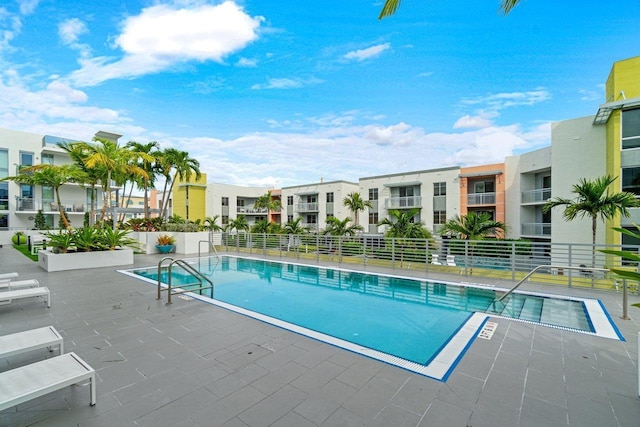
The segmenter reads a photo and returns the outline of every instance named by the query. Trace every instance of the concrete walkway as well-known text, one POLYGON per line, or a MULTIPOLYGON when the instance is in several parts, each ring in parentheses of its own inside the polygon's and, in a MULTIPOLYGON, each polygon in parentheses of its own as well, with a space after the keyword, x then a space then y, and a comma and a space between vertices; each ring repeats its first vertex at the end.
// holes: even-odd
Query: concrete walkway
MULTIPOLYGON (((446 383, 426 378, 195 300, 189 302, 176 297, 170 307, 156 300, 156 288, 110 269, 47 273, 11 247, 0 248, 0 272, 19 271, 21 278, 35 278, 52 291, 52 308, 37 300, 27 300, 0 307, 0 335, 50 325, 56 326, 65 339, 65 352, 74 351, 97 370, 98 403, 90 408, 88 387, 74 386, 0 412, 0 425, 7 426, 311 426, 522 426, 640 426, 640 400, 638 396, 637 355, 640 308, 630 307, 631 320, 621 320, 621 294, 570 290, 576 295, 601 298, 627 341, 623 342, 501 319, 491 340, 476 339, 446 383)), ((56 355, 45 350, 0 360, 0 371, 56 355)), ((159 256, 136 256, 136 266, 156 266, 159 256)), ((567 294, 567 289, 544 287, 546 292, 567 294)), ((640 302, 639 296, 631 296, 631 303, 640 302)))

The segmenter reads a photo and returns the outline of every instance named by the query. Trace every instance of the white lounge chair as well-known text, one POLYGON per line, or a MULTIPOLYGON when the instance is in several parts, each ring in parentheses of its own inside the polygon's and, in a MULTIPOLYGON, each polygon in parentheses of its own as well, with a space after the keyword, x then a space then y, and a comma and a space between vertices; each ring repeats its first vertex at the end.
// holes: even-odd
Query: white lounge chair
POLYGON ((16 272, 13 272, 9 273, 4 273, 0 274, 0 282, 3 282, 13 280, 18 277, 19 277, 19 274, 16 272))
POLYGON ((0 373, 0 411, 17 405, 69 386, 90 380, 90 405, 94 406, 96 402, 95 370, 75 354, 72 352, 0 373))
POLYGON ((431 259, 431 264, 436 265, 442 265, 440 261, 439 260, 439 255, 437 254, 432 254, 431 259))
POLYGON ((8 357, 26 352, 43 348, 48 348, 53 352, 53 347, 58 346, 60 356, 64 353, 63 342, 63 338, 52 325, 47 327, 39 328, 2 336, 0 336, 0 358, 8 357))
POLYGON ((0 291, 27 288, 39 287, 41 285, 37 279, 25 279, 27 280, 10 281, 4 282, 0 281, 0 291))
POLYGON ((48 308, 51 306, 50 301, 50 293, 48 288, 44 287, 36 287, 34 288, 30 288, 11 290, 3 292, 0 292, 0 305, 9 304, 14 300, 33 297, 44 297, 48 308))
POLYGON ((447 255, 446 260, 446 265, 451 266, 456 266, 455 260, 455 256, 453 255, 447 255))

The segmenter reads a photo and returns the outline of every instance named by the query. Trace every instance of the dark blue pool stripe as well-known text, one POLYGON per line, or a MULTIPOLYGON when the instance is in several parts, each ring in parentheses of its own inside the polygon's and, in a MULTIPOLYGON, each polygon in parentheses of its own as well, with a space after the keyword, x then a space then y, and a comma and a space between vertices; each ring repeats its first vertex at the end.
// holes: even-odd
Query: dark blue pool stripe
POLYGON ((477 329, 474 332, 469 340, 465 346, 460 352, 455 360, 440 381, 446 382, 470 347, 476 339, 479 333, 485 325, 489 318, 488 315, 481 323, 477 329))
POLYGON ((601 300, 598 299, 597 301, 601 308, 603 312, 609 321, 614 331, 621 341, 626 342, 625 338, 624 338, 607 310, 601 300))

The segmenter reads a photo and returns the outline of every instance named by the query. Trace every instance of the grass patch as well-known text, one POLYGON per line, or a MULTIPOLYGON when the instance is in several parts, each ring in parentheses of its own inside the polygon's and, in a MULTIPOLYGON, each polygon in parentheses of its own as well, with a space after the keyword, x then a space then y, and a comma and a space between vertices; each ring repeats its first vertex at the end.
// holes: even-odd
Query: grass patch
POLYGON ((640 308, 640 303, 636 303, 634 304, 630 304, 635 307, 640 308))
POLYGON ((36 255, 32 255, 29 249, 27 244, 22 244, 24 245, 13 245, 14 248, 32 260, 32 261, 37 262, 38 260, 38 256, 36 255))

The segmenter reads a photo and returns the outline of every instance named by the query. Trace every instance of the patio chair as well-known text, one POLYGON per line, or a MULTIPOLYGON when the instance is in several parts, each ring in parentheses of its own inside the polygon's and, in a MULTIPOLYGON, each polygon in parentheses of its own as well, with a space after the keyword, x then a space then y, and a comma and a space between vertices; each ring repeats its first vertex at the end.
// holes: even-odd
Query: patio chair
POLYGON ((78 384, 90 380, 90 405, 94 406, 96 402, 96 385, 95 370, 74 353, 72 352, 0 373, 0 411, 7 409, 74 384, 78 384))
POLYGON ((54 347, 58 347, 60 356, 64 353, 63 344, 63 338, 53 326, 29 330, 8 335, 0 336, 0 358, 4 358, 43 348, 47 348, 52 352, 54 347))
POLYGON ((446 260, 446 265, 451 266, 457 266, 455 260, 455 256, 453 255, 447 255, 446 260))
POLYGON ((437 254, 432 254, 431 257, 431 264, 434 265, 442 265, 442 264, 439 260, 439 255, 437 254))
POLYGON ((44 287, 34 287, 30 288, 11 290, 0 293, 0 305, 11 304, 15 300, 26 298, 39 297, 44 297, 48 308, 51 306, 50 299, 50 292, 48 288, 44 287))
POLYGON ((12 272, 10 273, 4 273, 0 274, 0 282, 9 281, 18 277, 19 277, 19 274, 16 272, 12 272))
POLYGON ((80 203, 74 203, 73 206, 73 211, 76 212, 84 212, 84 204, 80 203))
POLYGON ((0 291, 21 289, 26 288, 32 288, 41 286, 37 279, 24 279, 26 280, 8 281, 0 281, 0 291))

